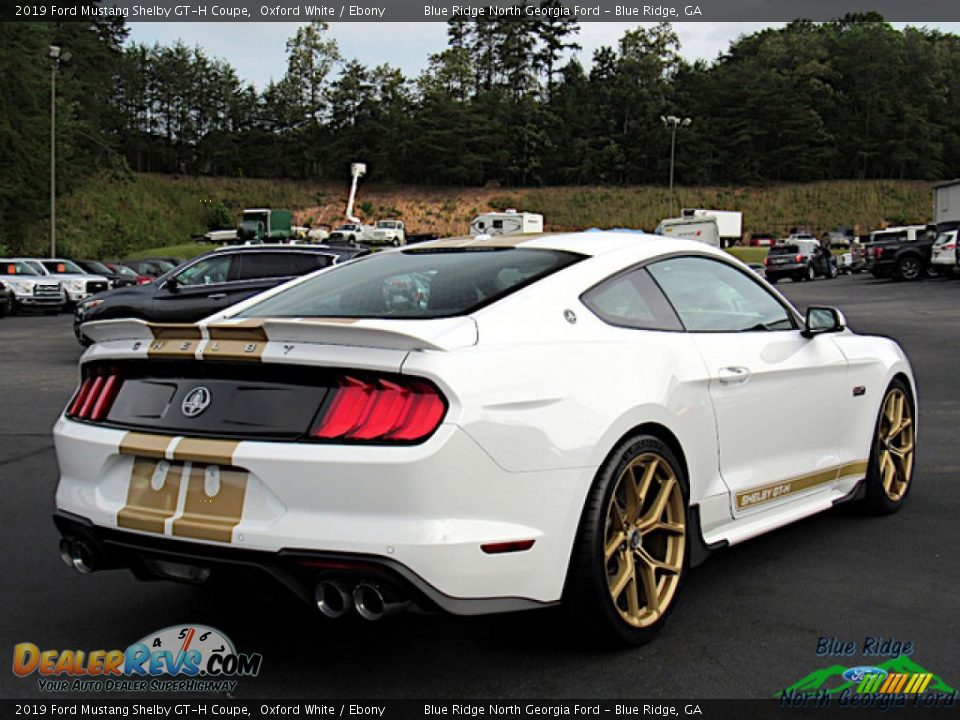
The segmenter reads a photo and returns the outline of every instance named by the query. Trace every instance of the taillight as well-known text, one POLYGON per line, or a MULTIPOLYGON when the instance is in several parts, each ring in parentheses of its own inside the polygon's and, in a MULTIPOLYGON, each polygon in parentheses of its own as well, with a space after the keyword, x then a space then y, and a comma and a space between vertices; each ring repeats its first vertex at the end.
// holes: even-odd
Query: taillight
POLYGON ((795 258, 795 263, 800 263, 804 261, 804 255, 800 254, 797 254, 795 258))
POLYGON ((769 261, 769 257, 765 257, 763 263, 765 266, 769 265, 770 259, 769 261))
POLYGON ((339 383, 322 417, 311 432, 312 437, 331 440, 356 441, 393 441, 410 442, 425 439, 438 427, 446 411, 446 405, 442 397, 434 387, 422 381, 401 379, 389 380, 382 378, 367 380, 346 376, 339 383))
POLYGON ((875 259, 877 259, 881 257, 883 253, 883 248, 877 247, 875 248, 874 249, 874 255, 875 259))
POLYGON ((66 414, 70 417, 87 420, 100 421, 107 417, 123 382, 118 372, 114 370, 101 369, 87 376, 68 407, 66 414))

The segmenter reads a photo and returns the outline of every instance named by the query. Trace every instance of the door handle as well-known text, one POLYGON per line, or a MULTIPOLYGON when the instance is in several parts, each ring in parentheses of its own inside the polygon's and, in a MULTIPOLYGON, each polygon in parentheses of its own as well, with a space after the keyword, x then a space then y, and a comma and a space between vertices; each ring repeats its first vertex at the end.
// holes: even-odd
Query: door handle
POLYGON ((208 299, 217 300, 225 299, 228 295, 225 293, 217 293, 206 296, 208 299))
POLYGON ((730 366, 719 369, 718 378, 720 383, 729 385, 736 384, 740 384, 746 381, 750 377, 750 372, 748 368, 741 366, 730 366))

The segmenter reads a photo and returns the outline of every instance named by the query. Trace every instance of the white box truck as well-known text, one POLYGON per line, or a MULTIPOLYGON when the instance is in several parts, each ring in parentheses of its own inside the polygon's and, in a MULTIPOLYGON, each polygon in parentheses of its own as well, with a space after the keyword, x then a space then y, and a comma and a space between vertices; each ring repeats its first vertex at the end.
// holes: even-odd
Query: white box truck
POLYGON ((654 233, 665 236, 694 240, 716 247, 721 247, 721 243, 717 221, 713 216, 684 217, 663 219, 654 233))
POLYGON ((470 225, 469 232, 471 236, 485 235, 539 234, 543 232, 543 215, 535 213, 518 212, 514 209, 509 209, 504 212, 494 212, 481 214, 474 218, 470 225))
POLYGON ((695 208, 683 208, 680 216, 690 218, 712 216, 716 221, 720 239, 721 247, 729 247, 741 240, 743 231, 743 213, 738 211, 731 211, 695 208))
POLYGON ((940 226, 944 224, 949 224, 955 227, 960 224, 960 178, 949 181, 934 184, 934 205, 933 222, 941 231, 949 228, 940 226))

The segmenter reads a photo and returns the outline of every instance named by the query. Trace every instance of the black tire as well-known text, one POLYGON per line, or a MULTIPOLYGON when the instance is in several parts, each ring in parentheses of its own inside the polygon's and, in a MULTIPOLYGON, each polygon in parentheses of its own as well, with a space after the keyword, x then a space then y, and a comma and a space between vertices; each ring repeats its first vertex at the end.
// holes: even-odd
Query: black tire
POLYGON ((812 264, 807 266, 806 272, 804 278, 805 281, 813 281, 817 278, 817 273, 815 268, 812 264))
POLYGON ((917 257, 913 255, 907 255, 897 262, 894 274, 895 279, 906 281, 916 281, 922 277, 924 270, 922 261, 917 257))
POLYGON ((769 283, 774 285, 778 283, 779 278, 775 276, 771 277, 769 276, 765 279, 767 279, 769 283))
POLYGON ((889 514, 899 511, 905 502, 913 485, 912 477, 915 466, 915 426, 916 410, 913 395, 908 385, 900 379, 894 379, 887 388, 881 403, 873 437, 865 482, 865 496, 862 502, 863 509, 872 514, 889 514), (891 398, 902 397, 905 404, 905 410, 909 415, 909 422, 891 441, 890 436, 893 430, 887 409, 891 398), (898 457, 889 450, 894 444, 901 448, 910 445, 909 459, 895 462, 892 457, 898 457), (888 462, 892 463, 895 475, 906 471, 905 483, 902 477, 898 477, 888 486, 885 482, 885 470, 888 462), (882 460, 886 450, 888 461, 882 460))
POLYGON ((681 593, 689 564, 689 524, 687 480, 680 464, 667 445, 653 435, 635 435, 625 439, 612 451, 598 473, 585 503, 571 560, 563 600, 564 608, 574 620, 573 624, 589 642, 630 647, 648 642, 661 630, 681 593), (641 500, 634 508, 637 519, 631 523, 627 519, 632 511, 628 504, 626 489, 631 485, 640 495, 633 472, 638 466, 651 473, 641 500), (661 554, 672 569, 657 576, 657 570, 644 560, 661 554), (611 587, 616 575, 629 578, 616 595, 611 587), (651 587, 657 596, 652 603, 647 599, 646 587, 651 587), (617 549, 606 559, 604 550, 609 544, 617 549), (657 516, 657 501, 666 497, 657 516), (622 566, 623 562, 633 569, 632 576, 622 566), (613 525, 609 521, 612 513, 618 518, 613 525), (653 524, 672 528, 654 529, 653 524), (641 530, 640 524, 648 524, 648 530, 641 530), (619 545, 614 535, 622 535, 619 545), (644 606, 639 606, 642 591, 644 606), (631 623, 626 615, 635 617, 631 623), (623 529, 615 526, 622 521, 623 529))

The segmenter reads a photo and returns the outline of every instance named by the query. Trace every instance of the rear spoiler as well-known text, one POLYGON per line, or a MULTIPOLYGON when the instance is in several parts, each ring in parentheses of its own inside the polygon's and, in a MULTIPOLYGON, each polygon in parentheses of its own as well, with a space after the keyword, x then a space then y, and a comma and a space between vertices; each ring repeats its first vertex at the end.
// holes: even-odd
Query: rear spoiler
POLYGON ((265 318, 230 320, 207 324, 156 324, 137 319, 102 320, 83 324, 83 334, 97 343, 123 340, 142 341, 216 341, 305 343, 380 348, 406 351, 421 350, 445 350, 477 344, 477 324, 469 317, 417 320, 387 320, 352 318, 265 318))

